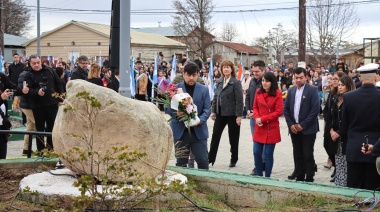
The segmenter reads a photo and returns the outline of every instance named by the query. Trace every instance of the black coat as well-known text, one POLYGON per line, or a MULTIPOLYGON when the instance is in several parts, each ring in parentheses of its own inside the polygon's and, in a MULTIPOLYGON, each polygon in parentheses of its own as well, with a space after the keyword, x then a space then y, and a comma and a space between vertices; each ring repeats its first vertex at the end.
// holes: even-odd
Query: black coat
POLYGON ((81 69, 79 66, 72 72, 71 79, 72 80, 79 79, 86 80, 88 76, 88 71, 86 70, 81 69))
MULTIPOLYGON (((8 76, 1 72, 0 73, 0 94, 6 90, 7 89, 14 89, 17 91, 14 91, 14 96, 19 95, 21 90, 17 89, 17 85, 12 83, 9 78, 8 76)), ((4 102, 7 109, 8 106, 7 105, 7 100, 3 100, 0 96, 0 104, 1 106, 4 102)))
POLYGON ((52 105, 57 105, 60 99, 52 96, 53 93, 59 93, 59 94, 63 93, 63 89, 62 85, 61 80, 58 76, 55 71, 48 67, 43 66, 43 68, 39 71, 35 71, 31 69, 25 77, 25 80, 28 85, 29 89, 28 97, 30 101, 30 105, 32 109, 37 108, 41 106, 52 105), (44 82, 44 78, 46 78, 47 82, 45 94, 41 97, 38 93, 41 88, 41 82, 44 82))
POLYGON ((104 86, 103 82, 101 78, 92 78, 90 79, 86 79, 86 81, 87 81, 94 84, 104 87, 104 86))
POLYGON ((232 116, 241 117, 243 109, 243 92, 241 82, 236 78, 231 76, 229 81, 227 85, 223 88, 224 78, 223 76, 216 84, 215 89, 215 93, 212 104, 212 112, 217 114, 221 116, 232 116))
MULTIPOLYGON (((29 96, 22 93, 21 95, 20 102, 20 108, 27 109, 31 109, 30 102, 28 97, 29 96)), ((18 89, 22 90, 23 88, 23 83, 25 80, 26 75, 29 74, 29 70, 24 70, 20 75, 18 79, 18 83, 17 85, 18 89)))
POLYGON ((325 106, 323 110, 323 115, 325 123, 324 132, 324 137, 329 139, 330 141, 331 139, 330 130, 332 126, 332 118, 331 111, 333 103, 333 99, 331 95, 331 92, 329 92, 325 106))
POLYGON ((12 83, 16 85, 17 85, 18 81, 19 75, 24 71, 25 67, 23 63, 19 62, 16 66, 15 63, 10 64, 9 67, 9 78, 12 83))
POLYGON ((361 151, 362 145, 365 141, 364 135, 369 135, 369 144, 375 144, 380 137, 380 112, 379 108, 380 102, 380 90, 375 87, 376 86, 364 84, 361 88, 347 93, 344 95, 343 116, 341 134, 342 137, 347 137, 347 145, 346 154, 347 162, 360 162, 375 163, 376 158, 369 155, 364 155, 361 151))
POLYGON ((254 78, 252 78, 250 82, 249 87, 246 91, 247 92, 246 95, 245 102, 246 110, 252 110, 253 112, 253 104, 256 92, 257 89, 261 87, 262 79, 257 80, 254 78))
MULTIPOLYGON (((341 129, 343 109, 344 101, 339 107, 338 105, 338 101, 339 95, 335 95, 332 99, 333 99, 332 102, 331 112, 332 122, 331 127, 328 131, 329 133, 331 128, 339 134, 339 135, 343 134, 341 133, 341 129)), ((333 142, 332 141, 330 145, 332 152, 332 153, 336 154, 337 152, 338 144, 339 142, 342 143, 342 153, 345 154, 347 141, 345 135, 342 135, 337 141, 333 142)))

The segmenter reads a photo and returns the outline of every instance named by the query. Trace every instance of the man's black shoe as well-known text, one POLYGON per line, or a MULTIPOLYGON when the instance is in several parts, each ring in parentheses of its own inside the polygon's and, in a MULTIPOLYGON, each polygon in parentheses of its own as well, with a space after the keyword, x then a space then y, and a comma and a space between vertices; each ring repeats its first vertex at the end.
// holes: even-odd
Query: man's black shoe
POLYGON ((289 180, 294 180, 296 178, 295 171, 292 171, 294 172, 290 175, 288 177, 289 180))
POLYGON ((335 176, 329 181, 332 182, 334 183, 335 181, 335 176))
POLYGON ((236 163, 231 162, 229 165, 229 167, 235 167, 236 165, 236 163))
POLYGON ((257 176, 256 168, 254 168, 251 173, 250 175, 255 176, 257 176))
POLYGON ((334 178, 335 176, 336 169, 334 167, 334 170, 332 174, 331 173, 331 178, 334 178))
MULTIPOLYGON (((22 155, 23 156, 27 156, 28 154, 28 150, 23 150, 22 155)), ((33 150, 31 153, 32 154, 34 154, 33 150)))

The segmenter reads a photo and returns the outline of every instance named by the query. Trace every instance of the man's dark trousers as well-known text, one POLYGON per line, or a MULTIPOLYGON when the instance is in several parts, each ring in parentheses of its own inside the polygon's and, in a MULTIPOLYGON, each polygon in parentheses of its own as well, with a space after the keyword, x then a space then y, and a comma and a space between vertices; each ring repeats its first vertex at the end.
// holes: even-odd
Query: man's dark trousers
POLYGON ((303 135, 301 131, 300 133, 296 134, 291 133, 291 137, 293 146, 293 153, 295 161, 295 166, 296 180, 303 181, 305 180, 305 173, 306 175, 306 181, 313 181, 313 179, 315 172, 314 148, 314 147, 316 136, 316 134, 307 135, 303 135))
POLYGON ((176 155, 177 161, 176 166, 180 166, 187 167, 189 158, 190 150, 194 156, 197 163, 199 169, 204 169, 208 170, 209 168, 208 156, 207 145, 207 139, 201 140, 199 140, 193 130, 193 128, 189 134, 187 127, 180 140, 176 141, 174 141, 174 145, 176 149, 176 155))
MULTIPOLYGON (((46 132, 52 132, 53 126, 54 128, 54 123, 58 110, 58 105, 54 104, 52 105, 45 105, 37 107, 32 109, 35 120, 36 128, 36 130, 41 132, 45 132, 45 122, 46 124, 46 132)), ((40 151, 44 149, 45 149, 44 140, 44 136, 37 136, 36 143, 37 141, 37 150, 40 151)), ((47 147, 50 151, 54 149, 51 136, 47 136, 47 144, 46 149, 47 147)))

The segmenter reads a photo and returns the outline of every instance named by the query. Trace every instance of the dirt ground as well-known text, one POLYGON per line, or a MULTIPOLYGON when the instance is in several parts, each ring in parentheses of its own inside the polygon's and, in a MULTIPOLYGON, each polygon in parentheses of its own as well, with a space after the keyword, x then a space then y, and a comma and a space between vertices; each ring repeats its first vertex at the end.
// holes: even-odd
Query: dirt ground
POLYGON ((17 193, 18 193, 20 181, 25 177, 31 174, 41 172, 45 170, 52 169, 42 165, 38 165, 40 166, 34 168, 12 169, 6 168, 8 169, 0 168, 0 205, 1 203, 0 211, 10 211, 11 208, 9 206, 12 201, 17 193))

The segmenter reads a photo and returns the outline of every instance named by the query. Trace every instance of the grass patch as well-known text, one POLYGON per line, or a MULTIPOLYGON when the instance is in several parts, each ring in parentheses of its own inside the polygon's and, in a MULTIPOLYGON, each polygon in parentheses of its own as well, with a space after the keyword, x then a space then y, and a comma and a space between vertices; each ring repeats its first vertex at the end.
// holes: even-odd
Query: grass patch
MULTIPOLYGON (((258 211, 262 212, 267 211, 280 212, 285 212, 289 211, 294 212, 321 211, 363 211, 369 207, 363 207, 359 208, 351 206, 354 203, 347 203, 335 201, 331 201, 325 197, 319 196, 315 197, 309 196, 311 197, 291 197, 281 201, 270 201, 266 202, 266 204, 261 207, 259 207, 247 210, 248 211, 258 211)), ((372 211, 380 211, 380 207, 372 211)))

